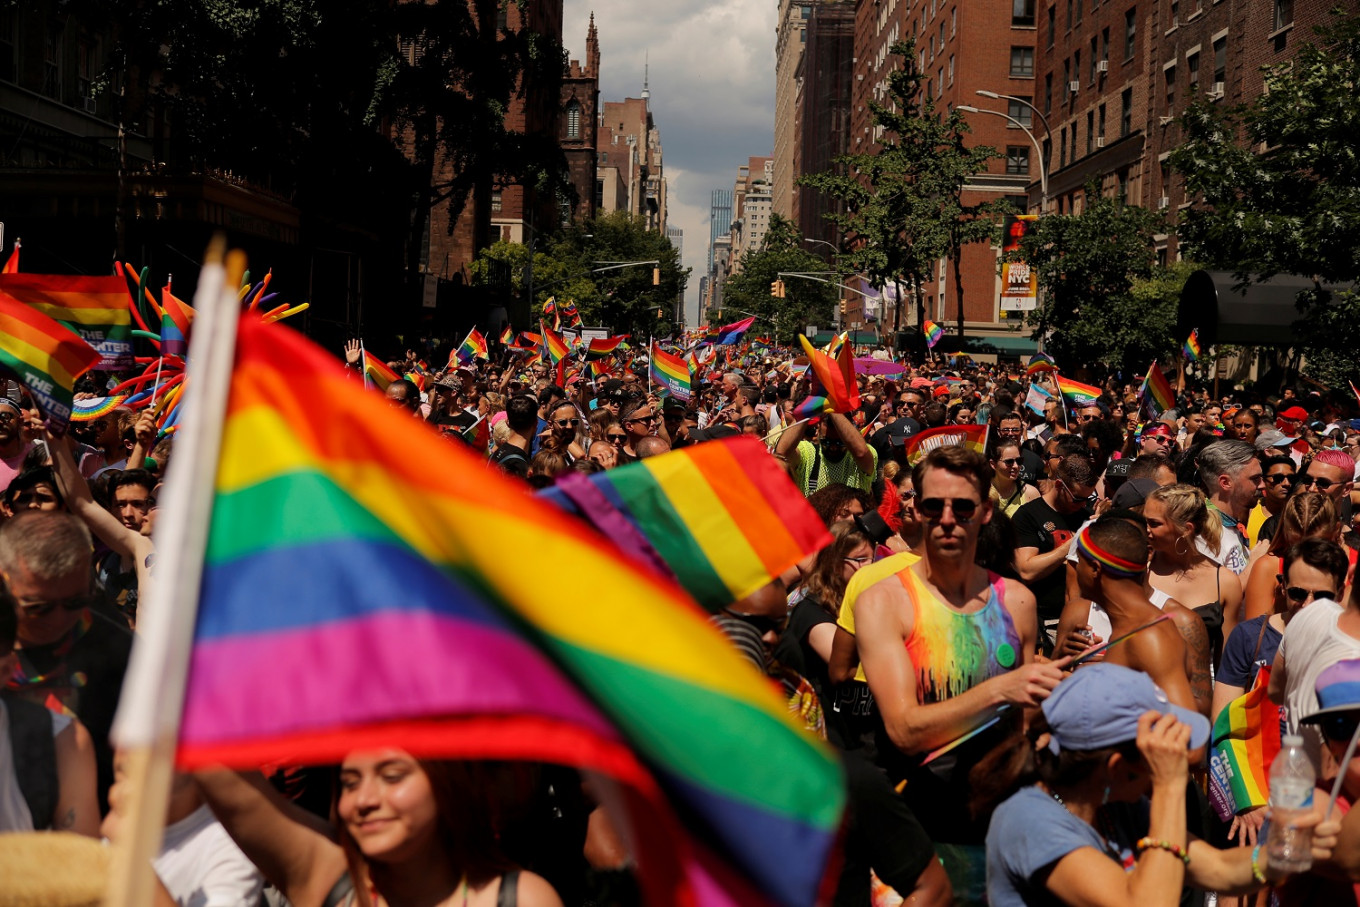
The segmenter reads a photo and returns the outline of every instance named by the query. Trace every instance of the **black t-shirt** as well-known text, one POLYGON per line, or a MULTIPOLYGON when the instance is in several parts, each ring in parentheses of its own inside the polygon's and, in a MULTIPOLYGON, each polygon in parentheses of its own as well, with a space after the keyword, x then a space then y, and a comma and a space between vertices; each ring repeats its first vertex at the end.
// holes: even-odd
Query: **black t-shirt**
POLYGON ((1037 453, 1025 448, 1021 448, 1022 466, 1019 481, 1028 484, 1036 485, 1040 477, 1044 475, 1043 468, 1043 460, 1037 453))
MULTIPOLYGON (((1085 508, 1069 515, 1054 510, 1042 497, 1020 506, 1012 520, 1017 548, 1034 547, 1042 554, 1068 546, 1074 533, 1080 528, 1089 516, 1085 508)), ((1066 581, 1064 565, 1060 565, 1043 578, 1026 584, 1036 596, 1040 620, 1054 620, 1060 617, 1065 601, 1066 581)))
POLYGON ((508 473, 519 476, 527 475, 529 464, 529 453, 522 448, 506 443, 496 450, 491 457, 491 462, 495 464, 508 473))

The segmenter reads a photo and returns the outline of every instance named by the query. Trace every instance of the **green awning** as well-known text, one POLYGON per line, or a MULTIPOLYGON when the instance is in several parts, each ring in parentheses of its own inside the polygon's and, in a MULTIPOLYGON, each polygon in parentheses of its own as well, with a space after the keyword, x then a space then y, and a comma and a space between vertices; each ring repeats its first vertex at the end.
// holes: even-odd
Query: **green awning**
MULTIPOLYGON (((850 342, 855 345, 878 345, 880 341, 879 335, 875 332, 869 331, 853 331, 848 333, 850 342)), ((819 331, 815 337, 809 338, 816 345, 823 346, 831 342, 834 337, 838 336, 840 332, 824 331, 819 331)))

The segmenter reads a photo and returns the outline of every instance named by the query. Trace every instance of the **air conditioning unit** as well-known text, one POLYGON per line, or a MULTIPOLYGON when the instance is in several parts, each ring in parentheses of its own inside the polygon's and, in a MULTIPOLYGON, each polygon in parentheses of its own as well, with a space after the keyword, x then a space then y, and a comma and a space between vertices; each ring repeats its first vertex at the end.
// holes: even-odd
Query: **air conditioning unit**
POLYGON ((1068 84, 1068 89, 1070 93, 1077 93, 1080 88, 1080 81, 1079 80, 1075 81, 1070 81, 1068 84))
POLYGON ((1095 142, 1095 148, 1103 148, 1106 141, 1104 137, 1096 137, 1095 142))
POLYGON ((1109 69, 1109 64, 1107 60, 1099 60, 1096 65, 1096 71, 1099 73, 1108 73, 1109 69))
POLYGON ((1206 96, 1211 100, 1217 100, 1222 98, 1225 93, 1225 87, 1223 82, 1213 82, 1206 96))
POLYGON ((1169 207, 1169 196, 1160 196, 1158 203, 1158 209, 1160 210, 1165 209, 1169 207))
POLYGON ((97 103, 95 97, 86 97, 82 98, 82 105, 85 112, 92 114, 96 113, 97 103))
POLYGON ((1172 116, 1159 116, 1160 125, 1165 126, 1169 125, 1176 119, 1172 116))
POLYGON ((1173 16, 1170 28, 1169 30, 1174 30, 1180 26, 1179 15, 1173 16))

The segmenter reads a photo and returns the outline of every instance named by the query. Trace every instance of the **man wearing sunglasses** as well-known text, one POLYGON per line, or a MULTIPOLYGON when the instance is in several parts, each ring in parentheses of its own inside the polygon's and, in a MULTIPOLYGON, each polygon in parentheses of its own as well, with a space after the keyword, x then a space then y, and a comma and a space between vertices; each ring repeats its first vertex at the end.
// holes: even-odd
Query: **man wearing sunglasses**
POLYGON ((1354 486, 1355 461, 1343 450, 1331 448, 1319 451, 1307 465, 1304 473, 1296 478, 1294 491, 1316 491, 1330 498, 1336 506, 1343 525, 1350 525, 1351 517, 1350 494, 1354 486))
POLYGON ((1260 503, 1250 511, 1247 523, 1248 545, 1253 548, 1260 537, 1262 528, 1267 521, 1274 517, 1278 517, 1294 490, 1296 475, 1296 467, 1292 457, 1284 456, 1270 456, 1263 459, 1263 478, 1262 495, 1260 503))
POLYGON ((887 739, 878 743, 878 760, 893 782, 906 781, 905 797, 936 845, 952 878, 979 878, 986 825, 970 819, 968 771, 997 741, 986 732, 952 750, 947 760, 926 765, 917 757, 961 738, 1003 704, 1018 709, 1037 707, 1062 678, 1061 664, 1035 663, 1036 634, 1034 595, 1020 583, 1008 582, 975 565, 978 534, 993 514, 988 492, 992 471, 984 457, 959 445, 934 449, 913 470, 916 510, 924 523, 923 557, 865 590, 855 602, 856 643, 864 674, 878 707, 887 739))
POLYGON ((1095 501, 1097 477, 1088 458, 1082 454, 1070 454, 1049 462, 1053 482, 1038 498, 1023 505, 1016 511, 1013 521, 1016 537, 1015 566, 1021 578, 1035 594, 1045 647, 1050 645, 1065 602, 1066 578, 1064 564, 1073 534, 1090 518, 1095 501))
MULTIPOLYGON (((1273 702, 1284 705, 1290 733, 1300 733, 1300 719, 1317 711, 1316 682, 1325 669, 1343 659, 1360 658, 1360 614, 1353 596, 1343 592, 1348 564, 1344 550, 1332 542, 1308 540, 1295 546, 1287 553, 1282 583, 1286 600, 1286 619, 1276 622, 1274 629, 1283 629, 1283 637, 1278 640, 1269 683, 1269 695, 1273 702)), ((1304 727, 1303 733, 1306 748, 1317 766, 1322 745, 1316 729, 1304 727)), ((1251 627, 1259 634, 1259 623, 1245 622, 1240 629, 1251 627)), ((1263 654, 1254 660, 1264 660, 1265 642, 1262 638, 1263 654)), ((1229 656, 1225 644, 1224 660, 1229 656)))

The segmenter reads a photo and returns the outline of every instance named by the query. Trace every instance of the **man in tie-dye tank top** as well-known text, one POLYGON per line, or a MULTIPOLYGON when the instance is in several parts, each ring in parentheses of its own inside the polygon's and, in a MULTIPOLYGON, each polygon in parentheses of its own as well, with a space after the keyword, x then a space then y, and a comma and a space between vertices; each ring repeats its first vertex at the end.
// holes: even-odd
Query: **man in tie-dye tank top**
POLYGON ((905 782, 902 792, 934 841, 952 881, 957 902, 980 903, 985 895, 985 824, 973 820, 968 811, 970 769, 1023 709, 1037 707, 1062 679, 1061 663, 1035 663, 1037 625, 1035 597, 1029 590, 978 567, 974 562, 979 530, 993 515, 987 493, 992 473, 984 457, 964 447, 937 448, 915 466, 916 510, 925 524, 924 558, 866 590, 856 602, 857 644, 867 682, 877 702, 883 722, 879 761, 895 782, 905 782), (1003 719, 992 727, 937 756, 937 751, 961 739, 1000 713, 1003 719))

